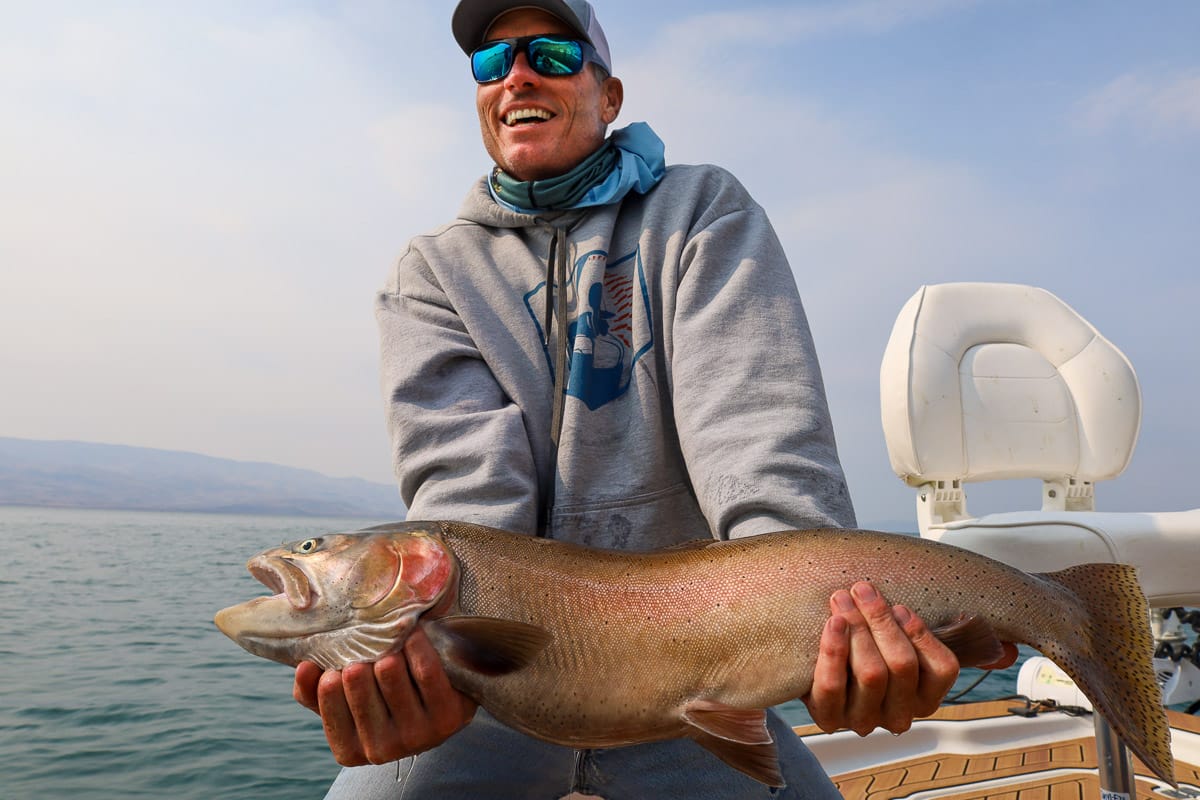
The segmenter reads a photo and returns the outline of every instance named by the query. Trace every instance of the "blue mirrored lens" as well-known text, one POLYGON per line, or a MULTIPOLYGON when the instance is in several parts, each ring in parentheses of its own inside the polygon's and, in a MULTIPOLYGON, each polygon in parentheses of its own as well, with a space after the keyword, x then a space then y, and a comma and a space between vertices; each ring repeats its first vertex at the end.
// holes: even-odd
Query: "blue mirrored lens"
POLYGON ((531 41, 528 46, 527 55, 533 69, 540 74, 549 76, 570 75, 578 73, 582 68, 584 61, 582 48, 579 42, 571 40, 561 40, 545 38, 539 38, 531 41))
POLYGON ((581 71, 590 51, 590 45, 579 41, 546 36, 526 37, 498 40, 483 45, 471 54, 472 74, 477 82, 486 83, 502 79, 509 74, 513 66, 517 49, 523 49, 532 69, 543 76, 560 76, 575 75, 581 71))
POLYGON ((483 83, 494 81, 504 77, 512 69, 514 48, 509 42, 497 42, 480 48, 473 53, 471 57, 473 75, 476 81, 483 83))

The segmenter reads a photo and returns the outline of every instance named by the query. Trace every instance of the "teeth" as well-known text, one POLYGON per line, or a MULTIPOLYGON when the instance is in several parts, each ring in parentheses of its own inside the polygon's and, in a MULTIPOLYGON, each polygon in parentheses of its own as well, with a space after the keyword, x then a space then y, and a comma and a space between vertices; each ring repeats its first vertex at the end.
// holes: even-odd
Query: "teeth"
POLYGON ((529 119, 549 120, 552 115, 547 111, 541 109, 531 108, 526 108, 508 112, 505 117, 505 125, 512 125, 519 121, 529 119))

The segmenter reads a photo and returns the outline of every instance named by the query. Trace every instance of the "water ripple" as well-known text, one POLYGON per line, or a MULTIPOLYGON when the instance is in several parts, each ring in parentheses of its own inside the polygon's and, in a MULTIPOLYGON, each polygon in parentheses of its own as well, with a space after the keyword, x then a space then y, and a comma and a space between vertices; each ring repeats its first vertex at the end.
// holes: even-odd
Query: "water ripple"
POLYGON ((0 637, 5 679, 0 683, 0 794, 4 800, 145 798, 282 800, 321 795, 338 770, 326 747, 318 718, 291 700, 291 671, 249 656, 223 637, 211 622, 215 611, 262 589, 244 570, 245 558, 266 546, 321 531, 362 527, 356 523, 280 518, 0 508, 0 539, 6 543, 5 576, 0 582, 0 637), (197 557, 196 542, 205 542, 209 561, 197 557))

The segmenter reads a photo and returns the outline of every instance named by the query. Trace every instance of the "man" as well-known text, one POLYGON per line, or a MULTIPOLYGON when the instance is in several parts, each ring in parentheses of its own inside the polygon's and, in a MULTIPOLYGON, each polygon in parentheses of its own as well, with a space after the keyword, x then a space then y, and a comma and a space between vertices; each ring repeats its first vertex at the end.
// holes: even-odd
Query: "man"
MULTIPOLYGON (((459 519, 596 546, 643 549, 674 544, 706 531, 722 539, 787 529, 855 524, 836 450, 817 360, 790 267, 764 213, 730 174, 715 167, 664 167, 662 142, 642 123, 606 136, 623 103, 623 84, 612 73, 608 44, 591 6, 583 0, 461 0, 451 22, 457 42, 471 58, 482 138, 496 168, 470 192, 457 221, 412 241, 377 301, 383 376, 397 476, 412 519, 459 519)), ((394 797, 424 797, 558 798, 573 790, 609 797, 764 797, 766 789, 685 740, 598 751, 574 751, 541 743, 505 728, 451 687, 428 641, 418 633, 397 656, 324 674, 310 663, 296 670, 295 698, 321 715, 332 752, 342 765, 386 764, 343 771, 328 797, 394 797), (429 750, 418 759, 387 764, 429 750)), ((808 707, 822 728, 907 730, 914 716, 932 712, 957 676, 957 660, 914 615, 886 603, 867 583, 834 594, 808 707)), ((814 760, 776 715, 770 717, 788 786, 780 796, 839 796, 814 760)))

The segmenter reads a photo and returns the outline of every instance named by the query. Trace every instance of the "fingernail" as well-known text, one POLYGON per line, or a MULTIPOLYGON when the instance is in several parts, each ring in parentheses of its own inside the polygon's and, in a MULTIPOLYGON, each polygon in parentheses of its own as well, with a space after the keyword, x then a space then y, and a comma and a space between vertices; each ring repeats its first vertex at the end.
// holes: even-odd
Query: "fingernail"
POLYGON ((901 605, 898 605, 893 608, 893 616, 901 626, 907 625, 912 618, 911 612, 905 607, 901 605))
POLYGON ((878 596, 873 587, 869 584, 860 582, 852 586, 851 592, 856 599, 862 602, 873 602, 878 596))
POLYGON ((854 602, 849 593, 844 590, 839 590, 832 595, 833 602, 836 608, 842 611, 853 611, 856 607, 854 602))
POLYGON ((840 636, 845 634, 848 626, 844 618, 837 616, 833 616, 827 622, 827 627, 830 633, 840 636))

